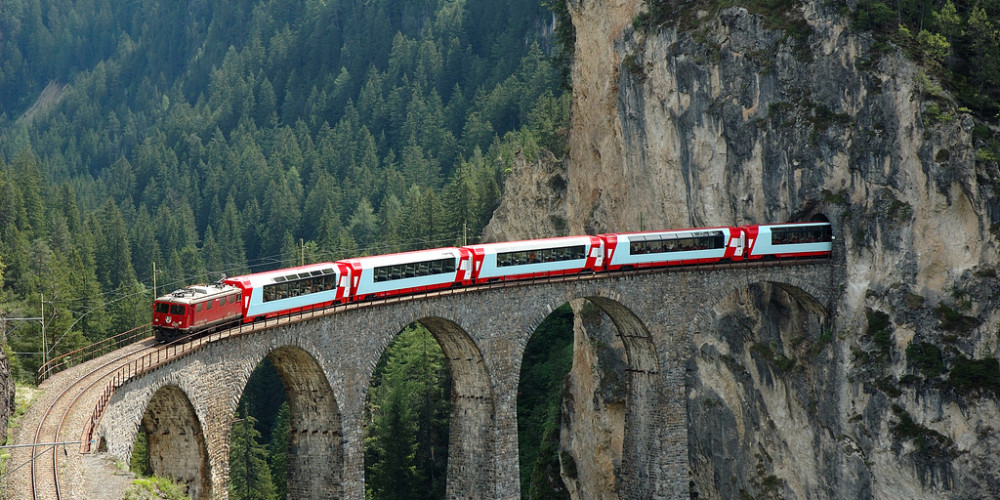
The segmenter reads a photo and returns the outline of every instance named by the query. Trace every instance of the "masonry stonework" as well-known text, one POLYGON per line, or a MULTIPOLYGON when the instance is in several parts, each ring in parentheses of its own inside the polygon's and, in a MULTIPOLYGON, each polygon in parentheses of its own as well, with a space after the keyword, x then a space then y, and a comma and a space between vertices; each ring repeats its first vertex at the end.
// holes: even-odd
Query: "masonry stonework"
POLYGON ((681 268, 647 274, 596 276, 592 279, 523 284, 341 310, 264 330, 221 340, 134 379, 116 391, 98 427, 97 435, 111 455, 128 461, 138 430, 156 439, 154 472, 171 475, 184 482, 194 498, 227 498, 229 437, 236 407, 252 370, 266 357, 274 364, 288 395, 292 422, 289 498, 364 499, 363 417, 366 394, 375 366, 390 342, 406 325, 418 320, 434 334, 449 362, 453 382, 447 496, 456 499, 519 499, 519 479, 516 404, 518 380, 524 349, 537 326, 558 306, 575 299, 587 299, 613 320, 626 351, 629 374, 622 463, 617 478, 620 499, 687 499, 689 475, 684 366, 693 355, 690 337, 707 331, 712 307, 725 296, 756 283, 774 283, 823 319, 837 289, 831 263, 725 266, 707 271, 703 268, 681 268))

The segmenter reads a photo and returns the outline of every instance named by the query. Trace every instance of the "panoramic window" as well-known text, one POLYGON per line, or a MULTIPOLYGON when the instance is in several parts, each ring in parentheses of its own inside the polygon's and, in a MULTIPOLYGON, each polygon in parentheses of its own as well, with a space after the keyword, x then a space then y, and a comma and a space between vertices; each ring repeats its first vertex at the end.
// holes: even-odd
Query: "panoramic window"
POLYGON ((584 245, 577 245, 575 246, 550 248, 498 253, 497 256, 497 266, 502 267, 560 261, 584 259, 586 256, 586 249, 584 245))
POLYGON ((663 253, 685 251, 719 249, 725 247, 725 237, 723 232, 718 231, 698 232, 682 238, 652 235, 648 236, 634 236, 630 241, 630 254, 635 255, 663 253))
POLYGON ((336 279, 334 268, 327 269, 274 278, 276 284, 264 285, 262 298, 264 302, 284 299, 335 289, 336 279))
POLYGON ((801 244, 827 242, 832 241, 832 231, 831 226, 827 225, 821 226, 790 227, 774 228, 771 229, 771 234, 772 244, 778 245, 791 244, 801 244))
POLYGON ((373 282, 379 282, 400 279, 418 277, 455 272, 456 266, 454 257, 434 260, 378 267, 373 269, 373 282))

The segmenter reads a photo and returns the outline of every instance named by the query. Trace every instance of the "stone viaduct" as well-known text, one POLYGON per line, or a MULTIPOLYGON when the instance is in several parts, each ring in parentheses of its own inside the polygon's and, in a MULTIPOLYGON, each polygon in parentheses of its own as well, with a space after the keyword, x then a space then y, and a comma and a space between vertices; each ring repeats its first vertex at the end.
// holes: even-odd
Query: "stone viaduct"
POLYGON ((680 499, 688 497, 688 447, 684 367, 695 351, 690 339, 712 327, 712 308, 730 293, 757 283, 770 283, 784 290, 825 322, 826 312, 840 291, 836 260, 764 264, 730 264, 711 267, 671 268, 660 272, 594 276, 589 278, 485 289, 340 311, 214 342, 192 354, 134 378, 115 392, 95 432, 101 449, 127 461, 139 430, 146 431, 153 471, 185 482, 193 498, 227 498, 229 437, 237 405, 251 372, 266 356, 273 363, 287 392, 291 413, 289 498, 364 499, 363 416, 367 390, 376 365, 390 341, 407 325, 418 320, 434 334, 449 362, 453 381, 448 467, 447 496, 456 499, 518 499, 519 485, 516 398, 522 354, 536 327, 557 307, 572 300, 585 298, 611 318, 626 349, 628 382, 622 464, 617 479, 620 499, 680 499))

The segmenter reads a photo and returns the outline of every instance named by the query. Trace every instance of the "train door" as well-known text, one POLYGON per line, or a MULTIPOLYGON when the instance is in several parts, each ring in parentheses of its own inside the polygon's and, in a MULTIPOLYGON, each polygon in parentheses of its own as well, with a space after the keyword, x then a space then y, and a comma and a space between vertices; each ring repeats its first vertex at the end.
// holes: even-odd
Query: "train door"
POLYGON ((741 228, 734 228, 738 233, 738 237, 733 239, 734 253, 734 260, 742 260, 744 256, 744 251, 746 247, 747 239, 746 232, 741 228))

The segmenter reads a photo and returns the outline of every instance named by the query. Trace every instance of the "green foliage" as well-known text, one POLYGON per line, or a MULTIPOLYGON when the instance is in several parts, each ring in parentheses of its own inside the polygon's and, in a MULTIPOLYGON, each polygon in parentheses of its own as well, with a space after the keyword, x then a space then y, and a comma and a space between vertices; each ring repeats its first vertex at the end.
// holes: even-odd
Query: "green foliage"
POLYGON ((954 443, 947 437, 914 421, 912 417, 905 409, 898 405, 893 405, 892 410, 898 420, 890 426, 890 430, 898 439, 912 440, 916 448, 916 453, 928 457, 948 457, 953 456, 954 443))
POLYGON ((880 311, 867 310, 866 315, 868 326, 867 334, 871 336, 872 340, 876 346, 883 354, 887 354, 892 347, 893 341, 891 325, 888 314, 880 311))
POLYGON ((996 358, 970 359, 960 355, 953 361, 953 365, 949 374, 949 381, 960 394, 968 394, 978 390, 989 391, 996 397, 1000 397, 1000 365, 996 358))
POLYGON ((230 437, 230 466, 229 497, 238 500, 266 500, 273 499, 275 490, 267 460, 268 452, 266 445, 262 444, 261 435, 255 426, 257 422, 255 418, 244 410, 238 413, 237 419, 233 424, 230 437))
POLYGON ((858 3, 854 14, 855 24, 859 29, 875 31, 883 42, 892 39, 904 47, 933 74, 942 80, 957 97, 960 105, 985 119, 993 118, 1000 110, 1000 32, 996 20, 1000 15, 1000 6, 993 0, 978 0, 955 3, 950 0, 939 2, 924 0, 909 0, 893 3, 880 0, 866 0, 858 3))
POLYGON ((534 333, 525 349, 518 385, 518 445, 522 498, 564 498, 567 493, 560 480, 558 451, 562 394, 564 380, 572 365, 573 339, 573 312, 569 304, 564 304, 545 319, 534 333))
POLYGON ((149 463, 149 452, 146 432, 140 428, 135 441, 129 465, 129 470, 137 475, 147 477, 152 475, 153 473, 149 463))
MULTIPOLYGON (((52 305, 46 313, 47 357, 58 355, 148 321, 154 278, 159 294, 190 284, 297 262, 303 247, 310 262, 476 241, 499 202, 504 171, 519 154, 533 159, 543 147, 562 157, 566 155, 569 119, 568 64, 574 34, 565 2, 549 2, 560 21, 554 60, 543 48, 553 46, 538 27, 552 17, 538 0, 448 2, 440 0, 418 2, 349 0, 334 2, 248 0, 236 3, 208 0, 191 6, 147 0, 86 2, 19 0, 0 9, 0 246, 5 310, 36 317, 41 293, 52 305)), ((10 339, 17 352, 35 353, 22 362, 26 377, 43 361, 40 325, 24 324, 10 339)))
POLYGON ((964 315, 957 310, 944 303, 939 303, 935 308, 935 313, 940 322, 940 328, 946 330, 956 332, 967 332, 978 326, 982 322, 977 318, 964 315))
POLYGON ((766 343, 755 343, 750 348, 751 352, 755 353, 762 359, 771 363, 782 372, 787 372, 791 370, 796 366, 796 359, 786 356, 777 346, 766 343))
POLYGON ((184 493, 185 488, 181 485, 168 478, 154 477, 137 479, 133 481, 133 485, 125 493, 125 500, 187 500, 191 498, 184 493))
POLYGON ((931 378, 944 373, 945 369, 944 359, 941 352, 940 348, 933 344, 924 342, 912 342, 907 346, 906 353, 907 360, 910 367, 917 370, 926 377, 931 378))
POLYGON ((375 369, 366 407, 368 426, 364 440, 365 451, 366 495, 380 499, 419 499, 440 498, 444 497, 447 466, 448 432, 451 409, 451 384, 449 367, 441 349, 429 331, 417 323, 409 326, 390 343, 375 369))
POLYGON ((268 448, 269 454, 269 465, 273 482, 275 487, 275 498, 282 499, 287 498, 288 494, 288 483, 287 485, 289 462, 290 427, 290 412, 288 402, 283 402, 278 412, 271 433, 271 440, 268 448))

